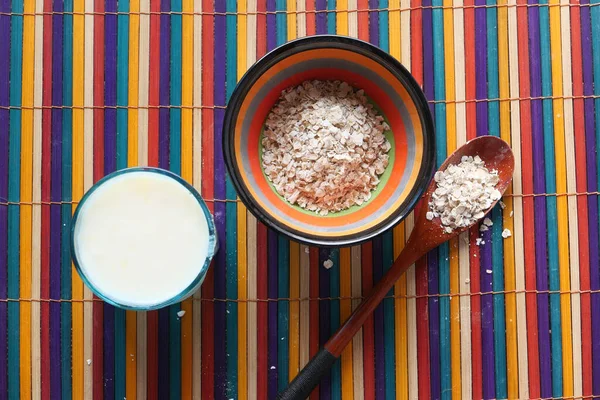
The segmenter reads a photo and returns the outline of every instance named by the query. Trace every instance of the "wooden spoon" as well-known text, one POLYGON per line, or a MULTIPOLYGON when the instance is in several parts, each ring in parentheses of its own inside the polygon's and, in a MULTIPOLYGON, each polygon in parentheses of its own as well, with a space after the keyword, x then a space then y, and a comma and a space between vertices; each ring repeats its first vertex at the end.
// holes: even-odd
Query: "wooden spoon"
MULTIPOLYGON (((284 400, 305 400, 341 354, 345 347, 400 277, 412 264, 431 250, 468 229, 469 227, 454 230, 452 233, 445 233, 439 219, 427 220, 426 215, 431 194, 436 188, 436 183, 432 180, 426 193, 421 200, 423 205, 417 215, 414 228, 402 252, 391 267, 349 318, 327 342, 324 346, 310 361, 283 392, 278 394, 277 399, 284 400)), ((443 171, 451 164, 459 164, 463 156, 479 156, 485 163, 486 167, 490 170, 494 169, 498 171, 499 179, 496 189, 503 194, 512 179, 514 167, 514 156, 508 144, 499 138, 491 136, 483 136, 468 142, 453 153, 441 166, 438 170, 443 171)), ((495 201, 486 213, 497 203, 495 201)))

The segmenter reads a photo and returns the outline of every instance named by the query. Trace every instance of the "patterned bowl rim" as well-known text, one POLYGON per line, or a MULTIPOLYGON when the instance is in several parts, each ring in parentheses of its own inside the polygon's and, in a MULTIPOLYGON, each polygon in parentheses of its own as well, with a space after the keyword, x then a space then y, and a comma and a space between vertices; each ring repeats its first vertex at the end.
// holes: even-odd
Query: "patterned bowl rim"
POLYGON ((434 122, 425 95, 414 78, 402 64, 389 54, 377 47, 361 40, 349 37, 336 35, 317 35, 297 39, 286 43, 269 52, 250 67, 240 80, 231 95, 225 113, 222 134, 222 144, 224 161, 234 187, 242 202, 255 217, 269 227, 296 241, 306 244, 327 247, 335 247, 355 245, 366 241, 386 231, 401 222, 414 208, 426 189, 433 174, 435 165, 435 133, 434 122), (240 177, 239 167, 235 152, 235 127, 241 106, 247 94, 261 75, 277 62, 291 55, 304 51, 316 49, 338 49, 355 52, 367 57, 386 68, 406 89, 415 105, 423 131, 423 157, 415 183, 404 202, 382 222, 366 230, 350 235, 339 237, 326 237, 299 232, 272 218, 254 199, 240 177))

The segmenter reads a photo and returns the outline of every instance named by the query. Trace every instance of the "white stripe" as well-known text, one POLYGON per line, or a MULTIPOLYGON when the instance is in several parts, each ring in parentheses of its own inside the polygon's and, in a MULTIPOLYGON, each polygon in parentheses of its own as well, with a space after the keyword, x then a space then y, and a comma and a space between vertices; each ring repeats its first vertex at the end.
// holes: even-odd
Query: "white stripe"
POLYGON ((357 0, 348 0, 348 32, 349 36, 356 38, 358 37, 358 31, 357 6, 357 0))
MULTIPOLYGON (((34 94, 33 129, 33 153, 32 180, 33 184, 32 199, 33 203, 39 203, 41 199, 41 170, 42 148, 42 112, 41 108, 42 103, 43 65, 43 15, 43 1, 37 0, 36 9, 34 38, 35 42, 34 47, 35 54, 34 59, 34 94)), ((40 334, 40 302, 32 302, 31 307, 31 390, 32 400, 40 399, 41 395, 40 334)), ((34 205, 32 209, 31 278, 32 282, 31 293, 32 298, 36 299, 40 297, 40 277, 41 261, 40 257, 41 247, 41 205, 34 205)))
MULTIPOLYGON (((361 328, 353 338, 353 382, 354 400, 364 400, 363 349, 363 329, 361 328)), ((360 246, 355 246, 351 248, 351 252, 352 298, 352 310, 354 311, 361 301, 360 299, 362 295, 362 271, 361 248, 360 246)))

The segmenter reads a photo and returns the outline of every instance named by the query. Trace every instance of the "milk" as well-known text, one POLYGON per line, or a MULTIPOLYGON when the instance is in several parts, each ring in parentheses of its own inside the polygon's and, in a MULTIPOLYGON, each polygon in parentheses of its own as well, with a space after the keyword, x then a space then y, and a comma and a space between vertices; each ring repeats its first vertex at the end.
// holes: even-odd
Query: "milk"
POLYGON ((215 248, 212 221, 192 192, 172 176, 146 170, 137 169, 116 175, 97 186, 79 206, 73 231, 73 252, 80 273, 97 294, 114 304, 131 308, 147 309, 181 300, 191 294, 201 283, 215 248))

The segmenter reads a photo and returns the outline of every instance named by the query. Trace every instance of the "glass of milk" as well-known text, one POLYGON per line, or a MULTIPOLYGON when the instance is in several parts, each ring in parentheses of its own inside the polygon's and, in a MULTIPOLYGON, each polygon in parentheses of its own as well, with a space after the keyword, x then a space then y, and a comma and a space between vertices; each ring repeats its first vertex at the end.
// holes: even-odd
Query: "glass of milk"
POLYGON ((217 249, 217 241, 213 219, 205 203, 196 190, 179 176, 162 169, 141 167, 121 170, 107 176, 98 182, 84 195, 75 212, 71 229, 71 251, 75 267, 82 279, 98 297, 117 307, 134 310, 149 310, 161 308, 183 300, 193 294, 199 287, 204 279, 211 260, 217 249))

